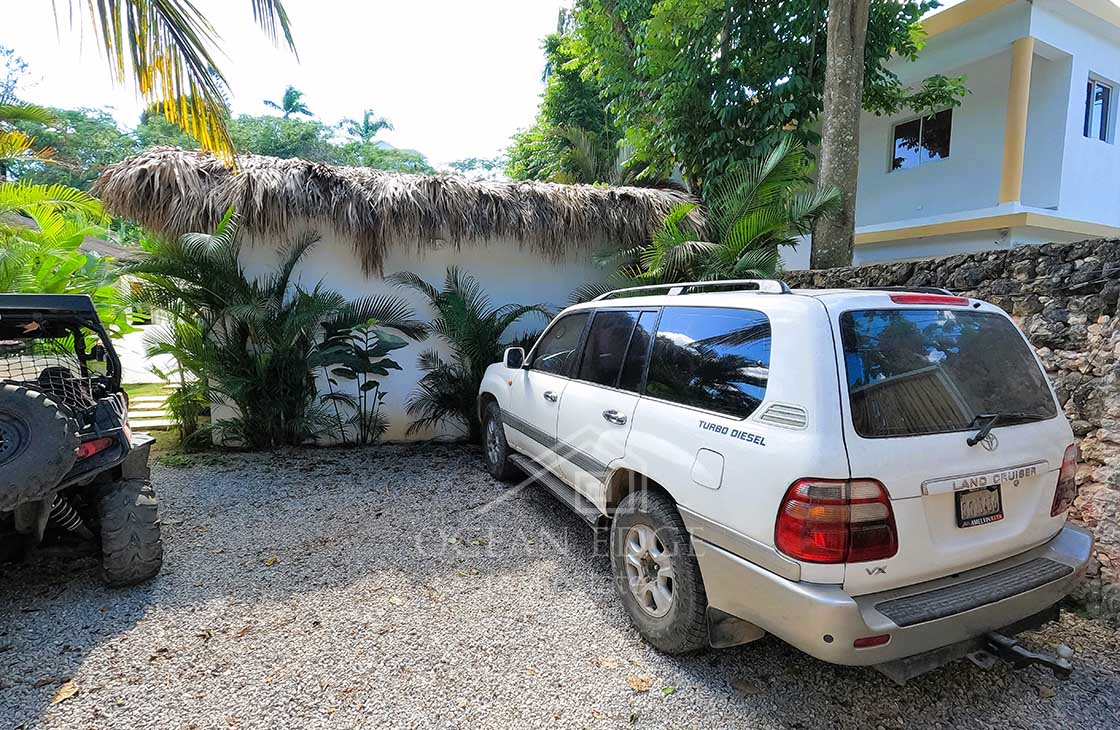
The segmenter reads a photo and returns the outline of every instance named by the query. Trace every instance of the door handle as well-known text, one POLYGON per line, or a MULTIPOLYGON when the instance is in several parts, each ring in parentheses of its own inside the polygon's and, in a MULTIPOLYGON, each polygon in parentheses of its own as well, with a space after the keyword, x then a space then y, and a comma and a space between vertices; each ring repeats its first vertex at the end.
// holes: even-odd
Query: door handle
POLYGON ((559 397, 555 392, 549 391, 545 391, 543 394, 544 399, 550 402, 557 402, 559 397))
POLYGON ((602 414, 604 419, 613 424, 618 425, 624 425, 627 421, 627 417, 615 410, 605 410, 602 414))

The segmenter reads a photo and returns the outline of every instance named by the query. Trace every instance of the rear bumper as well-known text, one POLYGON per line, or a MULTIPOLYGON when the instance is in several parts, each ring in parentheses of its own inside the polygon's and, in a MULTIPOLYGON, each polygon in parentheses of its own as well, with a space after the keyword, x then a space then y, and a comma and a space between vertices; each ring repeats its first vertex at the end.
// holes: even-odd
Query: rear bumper
POLYGON ((1084 573, 1092 551, 1093 537, 1088 531, 1067 525, 1047 543, 1014 557, 953 576, 881 593, 851 597, 839 586, 790 581, 694 536, 693 542, 711 606, 759 626, 805 652, 824 661, 847 665, 873 665, 920 654, 961 642, 1010 626, 1047 609, 1071 592, 1084 573), (890 642, 878 647, 853 648, 855 639, 890 634, 890 642))

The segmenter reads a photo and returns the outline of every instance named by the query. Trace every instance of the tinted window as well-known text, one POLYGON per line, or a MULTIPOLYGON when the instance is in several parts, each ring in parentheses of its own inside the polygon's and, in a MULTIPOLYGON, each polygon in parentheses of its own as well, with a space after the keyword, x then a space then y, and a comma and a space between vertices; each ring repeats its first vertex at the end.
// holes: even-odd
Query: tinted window
POLYGON ((631 338, 618 388, 634 392, 639 392, 642 378, 648 358, 654 328, 657 318, 657 312, 649 311, 642 313, 631 338))
POLYGON ((841 317, 842 338, 854 428, 863 437, 909 436, 971 429, 980 414, 1009 413, 997 423, 1004 425, 1053 418, 1057 411, 1044 377, 1024 339, 1008 319, 993 313, 941 310, 870 310, 844 313, 841 317))
POLYGON ((928 162, 949 157, 950 151, 952 113, 950 109, 895 125, 894 129, 892 169, 910 168, 928 162))
POLYGON ((594 318, 585 345, 578 378, 594 383, 615 387, 625 358, 628 344, 639 314, 632 311, 598 311, 594 318))
POLYGON ((542 337, 534 351, 531 369, 562 375, 568 375, 568 364, 573 360, 572 355, 579 344, 579 340, 589 316, 588 312, 579 312, 563 317, 554 323, 542 337))
POLYGON ((760 312, 733 309, 670 307, 664 310, 657 332, 645 391, 647 395, 740 418, 745 417, 755 410, 764 397, 770 360, 771 334, 769 320, 760 312))

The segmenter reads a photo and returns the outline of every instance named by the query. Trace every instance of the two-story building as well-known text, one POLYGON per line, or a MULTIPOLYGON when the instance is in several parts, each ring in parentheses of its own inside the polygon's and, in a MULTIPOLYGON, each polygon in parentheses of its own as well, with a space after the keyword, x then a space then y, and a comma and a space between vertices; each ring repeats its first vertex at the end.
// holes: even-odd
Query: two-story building
MULTIPOLYGON (((1120 2, 1113 0, 966 0, 924 19, 927 42, 917 62, 892 61, 892 69, 906 84, 917 84, 932 74, 965 75, 970 92, 958 107, 923 116, 905 112, 890 117, 864 113, 861 125, 854 263, 858 264, 1005 248, 1032 243, 1072 241, 1101 236, 1120 237, 1120 148, 1117 144, 1117 110, 1120 105, 1120 2)), ((784 257, 788 268, 808 267, 809 246, 804 244, 784 257)))

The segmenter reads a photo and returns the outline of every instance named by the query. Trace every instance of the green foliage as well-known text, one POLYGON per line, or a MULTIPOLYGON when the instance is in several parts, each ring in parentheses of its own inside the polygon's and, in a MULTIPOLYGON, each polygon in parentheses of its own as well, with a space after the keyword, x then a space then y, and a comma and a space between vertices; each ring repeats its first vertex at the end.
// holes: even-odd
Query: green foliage
POLYGON ((243 116, 231 120, 229 128, 236 152, 259 154, 287 158, 299 158, 318 162, 333 163, 338 160, 338 147, 331 141, 335 130, 317 121, 267 116, 243 116))
POLYGON ((105 166, 119 161, 139 151, 140 147, 135 137, 120 130, 111 115, 102 110, 86 109, 72 110, 52 109, 48 120, 37 124, 26 122, 16 125, 19 130, 35 136, 36 143, 53 150, 52 163, 38 162, 12 165, 12 172, 22 181, 41 184, 60 184, 87 190, 105 166))
POLYGON ((270 108, 281 111, 283 115, 283 119, 289 119, 293 114, 297 114, 309 117, 314 115, 302 100, 305 94, 289 84, 285 89, 280 101, 264 100, 264 104, 270 108))
POLYGON ((157 146, 171 146, 189 150, 198 149, 199 145, 195 139, 184 132, 176 125, 169 122, 157 107, 151 107, 141 113, 141 118, 135 132, 140 148, 145 149, 157 146))
POLYGON ((424 295, 435 314, 428 331, 439 337, 450 351, 450 361, 434 349, 423 351, 417 359, 418 368, 425 373, 409 398, 407 410, 416 419, 409 425, 408 434, 418 433, 442 424, 453 424, 460 427, 472 443, 481 441, 481 426, 477 410, 478 391, 485 371, 490 364, 500 361, 507 341, 507 331, 527 315, 537 314, 547 318, 549 311, 541 305, 524 305, 510 304, 494 307, 476 279, 455 266, 447 269, 443 287, 438 289, 411 272, 400 272, 386 278, 394 284, 424 295))
MULTIPOLYGON (((777 145, 786 129, 805 145, 820 141, 812 123, 822 110, 826 0, 793 0, 789 2, 735 3, 728 0, 581 0, 577 7, 571 48, 586 77, 596 80, 637 157, 661 167, 677 163, 695 191, 745 160, 763 158, 777 145)), ((931 80, 914 99, 884 64, 894 54, 914 59, 923 41, 915 26, 922 14, 938 5, 934 0, 871 3, 866 53, 866 96, 874 110, 889 109, 891 104, 951 105, 961 89, 958 84, 931 80)))
POLYGON ((607 263, 617 268, 618 273, 606 285, 583 287, 573 295, 577 301, 587 300, 610 288, 689 281, 774 277, 780 270, 780 247, 797 245, 797 236, 808 234, 818 219, 839 209, 839 192, 832 190, 823 192, 816 190, 809 175, 810 167, 806 150, 798 143, 787 137, 766 157, 743 166, 706 188, 706 232, 697 230, 689 218, 697 206, 691 203, 679 205, 672 210, 649 244, 608 258, 607 263))
POLYGON ((100 204, 86 193, 62 186, 42 186, 19 183, 0 183, 0 292, 64 294, 84 294, 91 297, 103 323, 111 334, 118 335, 133 330, 128 322, 127 307, 117 287, 119 270, 113 262, 96 254, 83 252, 79 247, 87 236, 101 237, 106 233, 97 223, 102 220, 100 204))
POLYGON ((532 126, 515 134, 512 144, 507 152, 506 174, 513 179, 551 180, 560 176, 585 182, 595 182, 599 180, 585 180, 569 156, 570 144, 558 130, 580 130, 592 144, 592 154, 598 159, 615 161, 620 135, 602 97, 603 88, 587 73, 586 63, 578 57, 574 36, 563 31, 548 36, 544 42, 546 65, 545 88, 537 118, 532 126))
POLYGON ((417 173, 434 173, 435 169, 429 163, 424 155, 414 150, 401 149, 385 146, 377 142, 351 142, 337 148, 335 160, 337 164, 351 165, 398 172, 417 173))
POLYGON ((471 157, 453 161, 447 164, 453 171, 465 176, 477 179, 491 179, 496 177, 505 169, 506 161, 504 157, 485 158, 471 157))
POLYGON ((317 240, 307 236, 283 248, 277 267, 259 278, 248 277, 238 260, 241 249, 236 218, 228 214, 214 234, 189 234, 176 241, 151 241, 146 244, 146 254, 129 263, 125 270, 146 282, 139 299, 152 306, 177 313, 171 325, 155 335, 150 342, 150 354, 171 354, 196 380, 205 382, 210 399, 235 405, 239 415, 214 425, 220 439, 253 448, 297 445, 314 439, 335 425, 329 410, 319 395, 314 372, 331 364, 319 353, 324 329, 336 332, 371 320, 408 336, 423 336, 424 328, 399 301, 383 297, 347 302, 340 294, 319 285, 307 290, 295 277, 296 269, 317 240))
POLYGON ((356 444, 363 445, 378 441, 389 425, 379 412, 385 395, 377 378, 387 376, 390 370, 401 370, 399 364, 387 356, 390 352, 408 346, 406 341, 380 328, 376 319, 371 319, 366 322, 352 327, 328 327, 327 335, 317 351, 316 363, 323 363, 329 390, 323 399, 333 407, 339 440, 349 444, 352 436, 356 444), (340 380, 352 383, 357 392, 353 394, 340 389, 340 380), (348 410, 351 415, 344 419, 342 409, 348 410))
POLYGON ((360 142, 369 143, 383 130, 392 131, 394 127, 390 121, 383 117, 376 115, 373 110, 368 109, 363 112, 362 120, 350 118, 344 119, 337 125, 349 136, 360 142))

